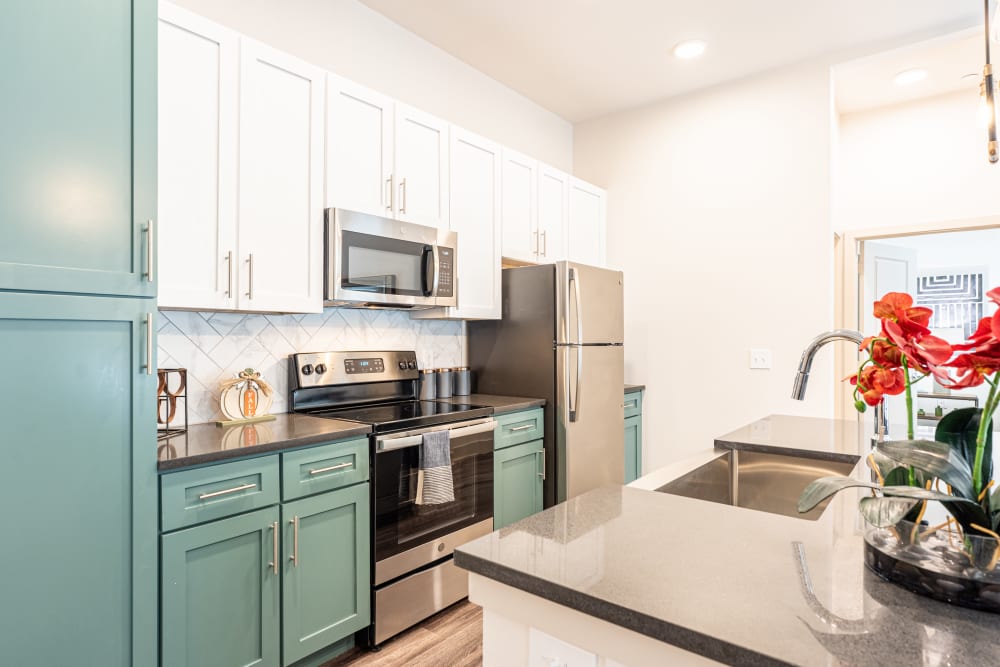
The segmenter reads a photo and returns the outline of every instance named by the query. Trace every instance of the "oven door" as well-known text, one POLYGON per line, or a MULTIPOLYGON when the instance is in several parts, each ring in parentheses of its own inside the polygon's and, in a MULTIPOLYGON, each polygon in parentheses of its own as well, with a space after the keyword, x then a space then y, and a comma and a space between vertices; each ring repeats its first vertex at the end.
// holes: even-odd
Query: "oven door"
POLYGON ((458 546, 492 530, 493 504, 493 444, 494 419, 485 419, 375 437, 374 491, 374 527, 375 585, 380 584, 447 556, 458 546), (440 505, 419 505, 415 503, 418 479, 420 446, 422 433, 442 429, 451 430, 450 450, 455 500, 440 505))

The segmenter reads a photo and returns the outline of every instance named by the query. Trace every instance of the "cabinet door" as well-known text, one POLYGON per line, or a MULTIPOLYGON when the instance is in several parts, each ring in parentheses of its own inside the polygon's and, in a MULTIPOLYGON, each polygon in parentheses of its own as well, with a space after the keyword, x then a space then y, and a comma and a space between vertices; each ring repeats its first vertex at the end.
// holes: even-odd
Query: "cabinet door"
POLYGON ((393 155, 394 101, 390 98, 327 73, 326 186, 326 206, 348 209, 381 216, 393 217, 393 155))
POLYGON ((625 476, 624 480, 627 484, 642 476, 642 453, 641 416, 634 416, 624 419, 625 476))
POLYGON ((159 12, 159 85, 158 206, 159 306, 168 308, 231 309, 236 307, 235 265, 237 261, 236 235, 239 42, 238 34, 163 1, 159 12))
POLYGON ((69 1, 52 3, 29 0, 6 0, 3 5, 0 33, 2 107, 0 132, 0 290, 27 290, 114 295, 155 296, 155 270, 147 264, 156 235, 145 230, 156 214, 156 0, 69 1))
POLYGON ((442 120, 402 104, 395 104, 395 189, 394 204, 397 217, 401 220, 443 229, 448 229, 448 205, 449 201, 448 182, 449 165, 448 144, 448 124, 442 120))
POLYGON ((450 317, 466 319, 499 319, 501 315, 501 229, 500 216, 501 170, 501 149, 499 145, 458 128, 452 128, 450 145, 451 175, 451 193, 450 228, 458 234, 457 265, 458 309, 451 309, 450 317))
POLYGON ((503 154, 502 202, 503 256, 526 262, 534 262, 538 260, 539 242, 537 220, 538 205, 537 194, 537 177, 538 163, 533 159, 505 148, 503 154))
POLYGON ((162 667, 189 667, 195 665, 219 667, 266 667, 279 665, 279 585, 275 557, 279 555, 279 512, 277 507, 272 507, 167 534, 162 537, 161 618, 162 667))
POLYGON ((604 252, 605 238, 605 191, 575 178, 571 178, 569 188, 569 203, 567 227, 567 260, 598 266, 603 266, 605 262, 604 252))
POLYGON ((370 624, 370 576, 369 483, 363 483, 282 505, 282 521, 284 526, 283 591, 282 599, 284 664, 289 665, 337 641, 370 624))
POLYGON ((240 308, 244 310, 290 312, 320 312, 322 308, 323 211, 322 204, 324 139, 323 132, 324 77, 322 71, 288 55, 242 37, 241 46, 239 188, 240 308))
POLYGON ((43 665, 76 664, 115 667, 156 664, 156 572, 155 374, 147 375, 145 365, 156 366, 146 336, 156 306, 151 299, 114 299, 76 296, 0 293, 0 367, 4 374, 0 405, 0 438, 4 451, 0 488, 9 510, 4 521, 4 546, 0 551, 0 567, 7 574, 0 585, 0 662, 6 665, 43 665))
POLYGON ((496 530, 541 511, 543 507, 544 453, 543 441, 539 440, 498 450, 494 454, 494 529, 496 530))
POLYGON ((568 211, 569 175, 544 164, 539 166, 538 183, 538 206, 539 262, 547 263, 566 259, 566 226, 568 211))

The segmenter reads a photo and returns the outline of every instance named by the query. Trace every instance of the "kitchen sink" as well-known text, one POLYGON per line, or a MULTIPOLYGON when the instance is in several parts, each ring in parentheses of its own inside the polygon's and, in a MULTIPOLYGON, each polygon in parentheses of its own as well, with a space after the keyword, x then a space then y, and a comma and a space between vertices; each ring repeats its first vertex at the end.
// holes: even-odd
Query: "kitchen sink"
POLYGON ((833 475, 849 476, 860 457, 852 457, 853 461, 834 461, 802 456, 739 450, 731 450, 657 489, 660 492, 809 520, 818 520, 829 502, 829 498, 809 512, 800 514, 796 508, 798 498, 805 487, 816 478, 833 475))

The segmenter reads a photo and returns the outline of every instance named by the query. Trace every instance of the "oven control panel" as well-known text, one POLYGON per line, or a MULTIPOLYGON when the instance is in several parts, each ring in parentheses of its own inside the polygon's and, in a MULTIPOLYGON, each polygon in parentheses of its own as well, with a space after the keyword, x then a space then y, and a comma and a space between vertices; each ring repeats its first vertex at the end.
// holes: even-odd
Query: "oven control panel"
POLYGON ((344 360, 344 369, 346 374, 367 373, 385 373, 385 367, 383 358, 379 357, 371 357, 367 358, 349 358, 344 360))
POLYGON ((419 378, 417 359, 414 351, 356 352, 299 353, 290 356, 290 389, 295 389, 367 382, 414 380, 419 378))

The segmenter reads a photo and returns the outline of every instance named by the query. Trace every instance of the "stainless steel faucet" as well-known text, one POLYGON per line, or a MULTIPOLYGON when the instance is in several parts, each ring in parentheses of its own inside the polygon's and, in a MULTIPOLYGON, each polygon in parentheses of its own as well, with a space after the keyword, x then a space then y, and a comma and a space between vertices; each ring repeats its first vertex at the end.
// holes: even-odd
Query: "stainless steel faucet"
MULTIPOLYGON (((802 354, 793 387, 792 398, 799 401, 804 400, 807 384, 814 357, 820 348, 830 342, 838 340, 844 340, 860 345, 866 337, 860 331, 845 329, 836 329, 821 334, 812 340, 802 354)), ((888 430, 887 416, 884 401, 874 407, 875 432, 872 443, 885 441, 888 430)))

